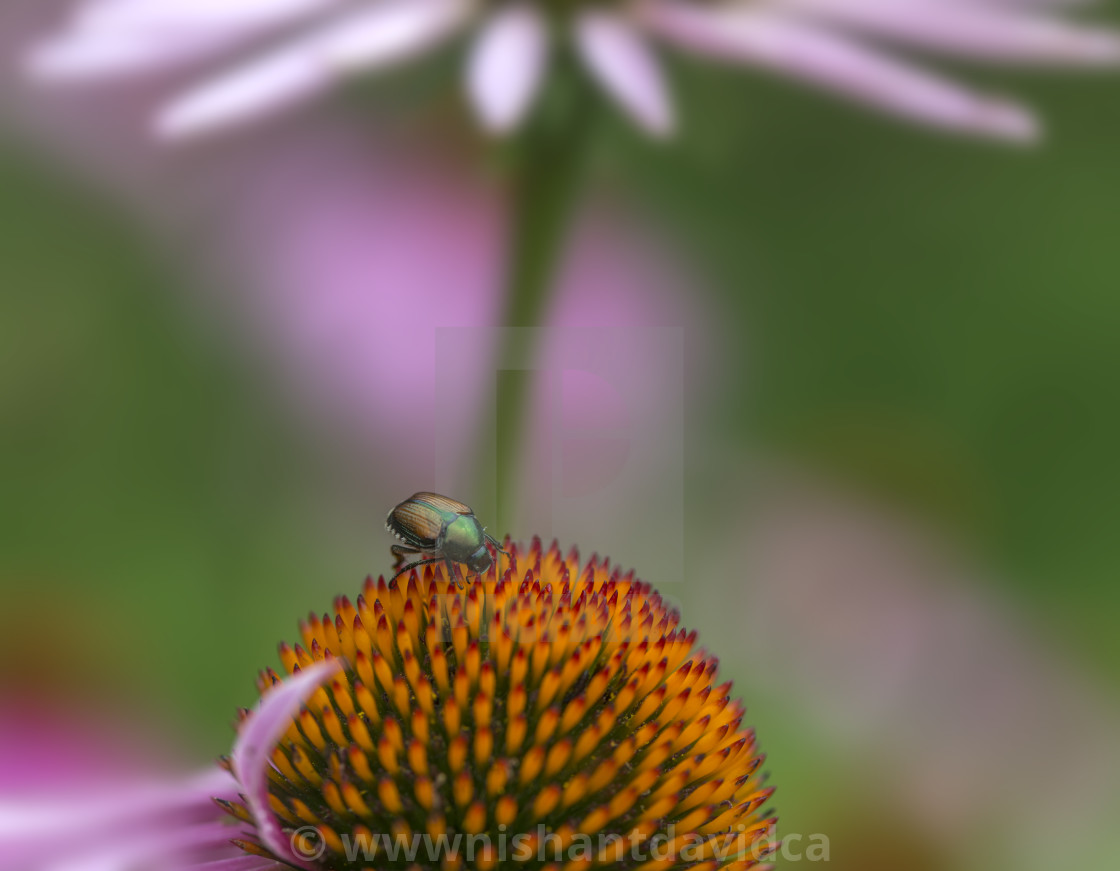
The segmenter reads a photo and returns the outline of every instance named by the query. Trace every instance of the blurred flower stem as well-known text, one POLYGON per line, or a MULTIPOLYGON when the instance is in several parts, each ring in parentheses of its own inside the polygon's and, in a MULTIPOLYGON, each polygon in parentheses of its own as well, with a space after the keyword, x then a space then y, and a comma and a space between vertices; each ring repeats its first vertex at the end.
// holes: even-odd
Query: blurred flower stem
MULTIPOLYGON (((512 146, 513 179, 510 227, 502 338, 497 367, 495 437, 493 444, 496 449, 497 527, 500 535, 516 536, 515 517, 519 468, 524 458, 524 438, 529 425, 538 341, 547 316, 581 184, 593 133, 597 99, 584 72, 571 57, 565 57, 562 67, 550 80, 544 100, 527 128, 512 146)), ((482 462, 479 470, 491 468, 489 462, 482 462)))

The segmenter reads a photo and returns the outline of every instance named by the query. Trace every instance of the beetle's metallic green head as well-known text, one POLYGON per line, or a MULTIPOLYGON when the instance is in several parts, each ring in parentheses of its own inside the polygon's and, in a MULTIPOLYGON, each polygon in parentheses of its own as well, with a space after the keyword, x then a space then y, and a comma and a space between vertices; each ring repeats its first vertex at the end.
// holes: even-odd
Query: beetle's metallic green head
POLYGON ((489 570, 493 562, 493 558, 485 542, 465 561, 472 572, 478 574, 483 574, 489 570))
POLYGON ((484 572, 490 568, 492 561, 481 524, 472 514, 458 517, 445 528, 443 549, 444 553, 455 562, 465 563, 475 573, 484 572))

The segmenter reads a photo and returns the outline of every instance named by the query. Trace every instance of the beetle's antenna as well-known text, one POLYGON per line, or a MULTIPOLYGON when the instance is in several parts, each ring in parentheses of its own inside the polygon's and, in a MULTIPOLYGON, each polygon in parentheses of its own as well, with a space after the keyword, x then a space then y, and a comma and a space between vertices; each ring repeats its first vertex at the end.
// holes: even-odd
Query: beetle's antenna
POLYGON ((483 532, 486 538, 494 547, 497 551, 511 558, 511 555, 509 552, 502 548, 500 542, 492 536, 483 532))

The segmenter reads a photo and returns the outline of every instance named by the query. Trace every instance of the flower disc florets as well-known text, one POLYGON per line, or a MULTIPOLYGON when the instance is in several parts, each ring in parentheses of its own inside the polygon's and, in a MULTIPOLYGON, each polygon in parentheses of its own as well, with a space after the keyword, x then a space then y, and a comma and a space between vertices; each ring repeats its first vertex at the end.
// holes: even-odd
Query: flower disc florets
MULTIPOLYGON (((313 617, 302 626, 302 645, 280 647, 283 666, 293 676, 333 657, 342 665, 310 694, 271 755, 267 801, 306 867, 334 869, 586 868, 601 864, 645 870, 749 868, 763 855, 775 821, 762 813, 772 791, 763 787, 753 732, 741 728, 743 708, 730 697, 731 683, 716 684, 717 660, 695 646, 696 634, 678 627, 679 616, 647 585, 593 557, 586 563, 536 542, 527 551, 510 545, 511 555, 460 591, 440 566, 427 566, 389 585, 369 580, 356 602, 338 598, 333 616, 313 617)), ((260 679, 265 702, 285 681, 270 669, 260 679)), ((229 805, 232 814, 254 823, 247 806, 229 805)), ((267 854, 266 846, 245 842, 246 849, 267 854)))

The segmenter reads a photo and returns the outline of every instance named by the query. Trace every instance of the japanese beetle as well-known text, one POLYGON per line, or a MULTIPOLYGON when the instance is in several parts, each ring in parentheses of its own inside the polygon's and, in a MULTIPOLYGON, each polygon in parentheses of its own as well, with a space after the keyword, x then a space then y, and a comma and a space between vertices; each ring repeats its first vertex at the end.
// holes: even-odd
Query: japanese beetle
POLYGON ((386 519, 386 529, 402 543, 391 547, 392 553, 401 560, 407 560, 411 556, 420 555, 421 559, 402 567, 390 581, 390 585, 402 574, 419 565, 442 561, 446 564, 449 575, 461 587, 454 567, 455 563, 465 563, 473 574, 483 574, 494 564, 490 546, 507 555, 497 540, 487 534, 469 506, 439 494, 428 492, 418 492, 391 510, 386 519))

